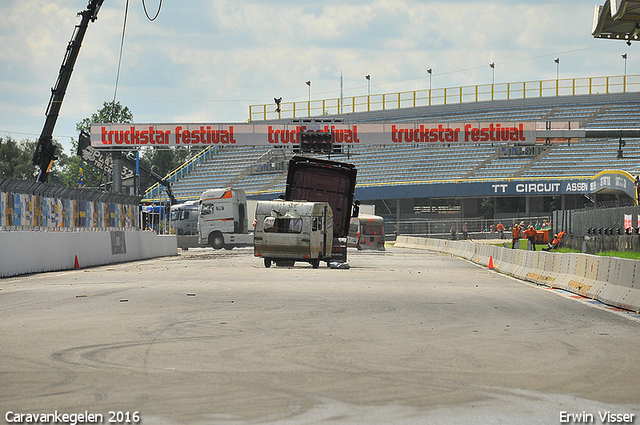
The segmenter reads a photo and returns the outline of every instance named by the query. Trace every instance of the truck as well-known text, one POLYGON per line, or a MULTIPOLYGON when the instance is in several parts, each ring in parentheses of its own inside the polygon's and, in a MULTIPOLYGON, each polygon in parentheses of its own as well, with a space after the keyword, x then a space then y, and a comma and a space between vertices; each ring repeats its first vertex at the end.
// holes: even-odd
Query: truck
POLYGON ((326 202, 302 202, 279 200, 272 201, 259 201, 256 205, 254 243, 254 256, 263 258, 265 267, 269 268, 274 261, 278 266, 293 266, 296 261, 302 261, 309 262, 313 268, 318 268, 321 261, 326 261, 328 267, 332 257, 333 233, 334 224, 332 207, 326 202))
POLYGON ((299 156, 294 156, 289 163, 285 193, 285 201, 327 202, 331 207, 333 214, 333 228, 332 259, 337 262, 346 263, 347 259, 347 246, 346 239, 349 233, 350 221, 352 216, 357 217, 359 210, 359 202, 354 200, 357 170, 355 165, 335 161, 299 156))
POLYGON ((188 201, 183 203, 170 206, 170 225, 171 233, 180 236, 189 236, 198 234, 197 225, 198 225, 199 209, 198 201, 188 201))
POLYGON ((248 232, 247 202, 245 193, 242 189, 222 188, 205 190, 201 195, 198 202, 198 220, 197 224, 198 242, 200 246, 210 246, 216 249, 231 249, 236 246, 249 246, 253 244, 253 234, 248 232))

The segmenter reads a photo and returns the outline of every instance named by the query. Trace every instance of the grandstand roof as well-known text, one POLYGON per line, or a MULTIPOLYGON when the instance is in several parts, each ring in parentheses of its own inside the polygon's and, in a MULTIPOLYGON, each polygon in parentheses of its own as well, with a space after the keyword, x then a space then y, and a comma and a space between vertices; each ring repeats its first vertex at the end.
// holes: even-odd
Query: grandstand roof
POLYGON ((638 40, 640 28, 640 1, 630 0, 606 0, 604 4, 595 6, 592 33, 595 38, 602 38, 627 40, 628 45, 633 41, 638 40))

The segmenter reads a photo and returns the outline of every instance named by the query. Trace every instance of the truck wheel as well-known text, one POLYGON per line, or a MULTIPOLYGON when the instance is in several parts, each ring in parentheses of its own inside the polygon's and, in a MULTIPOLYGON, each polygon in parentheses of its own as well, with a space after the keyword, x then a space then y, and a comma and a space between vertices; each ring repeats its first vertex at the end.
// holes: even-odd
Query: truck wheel
POLYGON ((315 269, 319 268, 320 260, 316 259, 316 260, 311 261, 312 267, 315 269))
POLYGON ((217 232, 209 235, 209 245, 215 249, 218 250, 224 247, 224 240, 223 235, 217 232))
POLYGON ((265 268, 270 268, 272 262, 270 258, 264 258, 264 264, 265 268))

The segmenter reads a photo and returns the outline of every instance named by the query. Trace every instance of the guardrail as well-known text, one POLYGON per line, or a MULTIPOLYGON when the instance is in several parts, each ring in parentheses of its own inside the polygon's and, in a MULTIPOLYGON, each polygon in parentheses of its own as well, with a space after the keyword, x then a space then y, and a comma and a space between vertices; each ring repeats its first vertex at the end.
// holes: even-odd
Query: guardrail
POLYGON ((485 266, 491 261, 495 270, 533 283, 566 290, 589 299, 594 299, 612 306, 634 311, 640 311, 640 261, 620 258, 596 256, 587 254, 516 250, 497 246, 466 241, 449 241, 400 235, 396 242, 396 246, 431 250, 455 255, 485 266))
POLYGON ((424 106, 441 105, 485 101, 548 97, 587 94, 622 93, 640 91, 640 75, 590 77, 563 79, 538 80, 523 82, 484 84, 477 85, 408 91, 294 102, 281 102, 278 113, 274 104, 249 105, 249 121, 339 114, 424 106))

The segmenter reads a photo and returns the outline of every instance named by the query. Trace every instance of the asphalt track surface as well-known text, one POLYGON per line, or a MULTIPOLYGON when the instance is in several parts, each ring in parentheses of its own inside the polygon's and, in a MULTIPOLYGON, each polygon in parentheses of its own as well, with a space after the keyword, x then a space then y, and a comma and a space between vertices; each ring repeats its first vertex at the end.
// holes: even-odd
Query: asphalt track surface
POLYGON ((113 412, 122 412, 122 420, 136 411, 142 424, 500 424, 560 424, 575 414, 601 424, 600 414, 610 412, 640 424, 640 321, 636 313, 621 312, 556 291, 522 282, 455 257, 425 251, 395 248, 382 253, 349 251, 351 270, 315 269, 298 262, 294 268, 265 268, 248 248, 229 251, 191 250, 174 257, 101 267, 0 279, 0 423, 15 423, 16 414, 59 412, 101 414, 107 424, 113 412))

